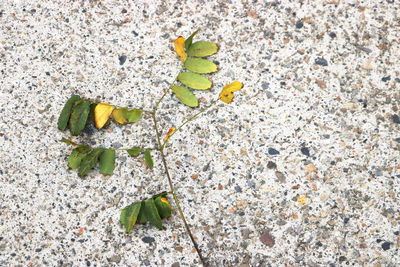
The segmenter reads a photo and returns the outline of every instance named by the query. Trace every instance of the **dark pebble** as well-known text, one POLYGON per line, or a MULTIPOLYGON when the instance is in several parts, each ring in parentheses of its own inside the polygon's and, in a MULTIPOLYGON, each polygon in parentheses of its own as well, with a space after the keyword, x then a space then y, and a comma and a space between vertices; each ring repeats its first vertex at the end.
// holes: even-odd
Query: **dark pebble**
POLYGON ((124 64, 127 58, 125 55, 121 55, 119 58, 119 64, 122 65, 124 64))
POLYGON ((302 149, 301 147, 301 153, 307 156, 308 158, 310 156, 309 149, 307 147, 303 147, 302 149))
POLYGON ((176 262, 172 264, 171 267, 180 267, 180 266, 179 262, 176 262))
POLYGON ((381 80, 384 82, 390 81, 391 77, 389 76, 385 76, 387 77, 383 77, 381 80))
POLYGON ((377 239, 376 242, 379 243, 383 240, 380 239, 377 239))
POLYGON ((271 161, 270 160, 267 164, 267 168, 269 169, 273 169, 277 168, 277 167, 276 163, 275 163, 271 161))
POLYGON ((339 258, 339 262, 342 262, 346 260, 346 257, 344 256, 340 256, 339 258))
POLYGON ((323 66, 328 66, 328 63, 326 59, 322 58, 316 58, 315 60, 315 64, 323 66))
POLYGON ((179 29, 182 25, 182 23, 178 22, 177 25, 177 26, 179 29))
POLYGON ((239 216, 244 216, 245 214, 242 210, 240 213, 239 211, 239 216))
POLYGON ((250 180, 249 181, 248 179, 247 184, 249 187, 254 187, 255 186, 255 182, 250 180))
POLYGON ((131 32, 134 34, 135 37, 139 36, 138 35, 138 33, 134 31, 131 32))
POLYGON ((382 245, 382 249, 386 251, 386 250, 390 249, 390 247, 391 243, 389 242, 384 242, 382 245))
POLYGON ((395 115, 392 115, 392 119, 394 123, 400 124, 400 119, 398 115, 397 114, 393 114, 395 115))
POLYGON ((144 243, 148 243, 149 244, 154 242, 156 240, 154 238, 146 236, 147 237, 143 237, 142 240, 144 243))
POLYGON ((35 252, 39 252, 43 249, 42 248, 39 248, 35 249, 35 252))
POLYGON ((265 230, 262 235, 261 234, 260 241, 265 245, 271 247, 273 247, 275 243, 275 239, 270 233, 268 230, 265 230))
MULTIPOLYGON (((394 233, 395 235, 399 235, 399 231, 395 231, 394 233)), ((0 238, 0 240, 1 240, 1 239, 0 238)))
POLYGON ((127 13, 127 11, 124 7, 121 12, 123 14, 127 13))
POLYGON ((300 27, 301 29, 304 25, 302 21, 298 21, 296 24, 296 28, 300 29, 300 27))
POLYGON ((344 223, 348 223, 349 219, 350 218, 344 218, 344 223))
POLYGON ((316 245, 320 247, 324 245, 319 241, 318 242, 317 240, 316 245))
POLYGON ((400 78, 395 78, 395 81, 399 83, 400 83, 400 78))
POLYGON ((276 155, 280 154, 280 152, 273 148, 268 148, 268 153, 271 155, 276 155))
POLYGON ((91 264, 89 260, 86 260, 86 266, 91 266, 91 264))
POLYGON ((265 90, 269 88, 269 83, 267 82, 263 82, 261 86, 263 90, 264 89, 265 90))
POLYGON ((239 186, 235 186, 234 188, 236 192, 241 193, 242 191, 241 187, 239 186))
POLYGON ((330 32, 329 35, 331 38, 336 38, 336 34, 334 32, 330 32))
POLYGON ((284 174, 282 172, 276 171, 275 174, 279 182, 284 183, 286 183, 286 178, 284 174))

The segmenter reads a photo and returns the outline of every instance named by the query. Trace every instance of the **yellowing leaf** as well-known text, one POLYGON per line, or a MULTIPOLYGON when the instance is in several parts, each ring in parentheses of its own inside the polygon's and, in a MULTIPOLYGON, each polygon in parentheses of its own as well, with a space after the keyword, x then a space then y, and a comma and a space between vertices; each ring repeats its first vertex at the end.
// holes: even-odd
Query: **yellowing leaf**
POLYGON ((98 129, 100 129, 105 125, 111 114, 114 108, 114 106, 105 103, 101 103, 96 105, 94 113, 95 113, 95 124, 98 129))
POLYGON ((182 62, 185 62, 187 57, 186 55, 185 48, 185 41, 183 37, 181 36, 174 41, 175 47, 175 49, 177 54, 180 58, 182 62))
POLYGON ((224 86, 224 87, 220 94, 220 100, 228 104, 231 102, 234 96, 233 92, 239 91, 242 88, 243 84, 237 81, 235 81, 232 83, 224 86))
POLYGON ((164 142, 168 139, 171 134, 177 129, 173 128, 170 128, 165 138, 164 137, 164 142))
POLYGON ((299 197, 297 200, 298 204, 300 205, 304 205, 307 201, 307 197, 302 196, 304 197, 299 197))
POLYGON ((167 204, 169 204, 168 200, 165 198, 161 198, 161 201, 167 204))
POLYGON ((120 124, 124 124, 128 123, 128 119, 125 117, 124 110, 127 110, 123 108, 121 109, 114 109, 113 112, 113 116, 114 120, 120 124))

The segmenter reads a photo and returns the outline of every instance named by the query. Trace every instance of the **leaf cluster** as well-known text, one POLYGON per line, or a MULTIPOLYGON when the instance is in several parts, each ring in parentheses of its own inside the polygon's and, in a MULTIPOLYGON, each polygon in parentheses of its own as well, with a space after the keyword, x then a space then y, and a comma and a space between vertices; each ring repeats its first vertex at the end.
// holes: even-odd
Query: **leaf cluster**
POLYGON ((150 198, 143 200, 139 202, 135 202, 127 206, 123 209, 121 213, 120 218, 121 223, 125 226, 126 233, 130 233, 136 223, 144 223, 149 222, 160 230, 163 229, 162 219, 167 218, 171 216, 172 208, 167 199, 167 192, 162 192, 162 193, 155 195, 150 198))

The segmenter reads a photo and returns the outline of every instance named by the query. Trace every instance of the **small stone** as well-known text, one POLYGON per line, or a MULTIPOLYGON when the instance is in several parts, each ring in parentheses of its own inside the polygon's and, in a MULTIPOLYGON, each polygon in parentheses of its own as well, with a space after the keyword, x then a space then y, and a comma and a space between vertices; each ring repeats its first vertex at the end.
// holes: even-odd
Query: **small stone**
POLYGON ((317 79, 316 81, 318 86, 322 89, 326 89, 327 87, 326 83, 324 81, 317 79))
POLYGON ((179 246, 175 248, 177 251, 182 252, 183 251, 183 247, 179 246))
POLYGON ((392 119, 394 123, 400 124, 400 119, 398 115, 397 114, 393 114, 395 115, 392 115, 392 119))
POLYGON ((309 149, 307 147, 303 147, 302 146, 301 151, 302 154, 307 156, 308 157, 310 156, 309 149))
POLYGON ((268 153, 271 155, 277 155, 281 153, 277 150, 273 148, 268 148, 268 153))
POLYGON ((242 191, 241 187, 239 186, 235 186, 234 188, 236 192, 241 193, 242 191))
POLYGON ((286 179, 285 175, 281 172, 280 171, 276 171, 275 174, 279 182, 284 183, 286 183, 286 179))
POLYGON ((273 247, 275 243, 275 239, 270 233, 268 230, 265 230, 263 234, 261 235, 260 240, 264 245, 271 247, 273 247))
POLYGON ((267 164, 267 168, 269 169, 273 169, 277 168, 277 167, 276 163, 275 163, 271 161, 270 160, 267 164))
POLYGON ((328 63, 326 59, 322 58, 316 58, 315 60, 315 64, 323 66, 328 66, 328 63))
POLYGON ((121 260, 121 256, 120 256, 116 254, 112 256, 111 257, 109 260, 111 262, 119 263, 121 260))
POLYGON ((146 236, 147 237, 143 237, 142 240, 143 242, 149 244, 154 242, 156 240, 154 238, 146 236))
POLYGON ((245 200, 237 200, 235 201, 237 209, 241 210, 246 208, 248 204, 249 203, 245 200))
POLYGON ((329 35, 331 38, 336 38, 337 35, 333 32, 330 32, 329 35))
POLYGON ((121 55, 119 58, 119 64, 122 65, 124 64, 127 58, 125 55, 121 55))
POLYGON ((267 82, 263 82, 261 86, 263 88, 261 89, 267 90, 269 87, 269 83, 267 82))
POLYGON ((300 29, 301 28, 305 25, 303 23, 300 19, 300 21, 297 21, 296 24, 296 28, 300 29))
POLYGON ((306 171, 307 173, 314 172, 317 170, 315 166, 313 166, 315 165, 311 163, 307 165, 306 166, 306 171))
POLYGON ((248 179, 247 184, 249 187, 254 187, 255 186, 255 182, 250 180, 249 181, 248 179))
POLYGON ((176 262, 172 264, 171 267, 180 267, 180 266, 179 262, 176 262))
POLYGON ((389 76, 385 76, 387 77, 382 77, 381 81, 382 80, 384 82, 390 81, 391 77, 389 76))
POLYGON ((385 242, 381 245, 383 250, 385 250, 385 251, 390 249, 390 247, 391 243, 389 242, 385 242))

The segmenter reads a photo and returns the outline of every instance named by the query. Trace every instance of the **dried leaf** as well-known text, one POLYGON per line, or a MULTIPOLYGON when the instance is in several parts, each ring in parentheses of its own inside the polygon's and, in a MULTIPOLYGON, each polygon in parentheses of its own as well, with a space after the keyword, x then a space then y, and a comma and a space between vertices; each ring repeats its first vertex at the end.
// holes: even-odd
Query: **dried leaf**
POLYGON ((183 84, 191 88, 199 90, 203 90, 208 89, 211 87, 212 83, 211 81, 204 77, 198 74, 192 73, 194 72, 183 72, 178 75, 178 80, 183 84))
POLYGON ((58 121, 58 128, 63 131, 66 129, 69 120, 71 115, 72 109, 76 101, 80 100, 80 96, 76 95, 72 95, 67 101, 62 110, 58 121))
POLYGON ((220 97, 221 101, 222 101, 229 104, 232 100, 234 96, 233 92, 235 92, 241 89, 243 85, 243 84, 237 81, 235 81, 232 83, 224 86, 224 87, 220 94, 220 97))
POLYGON ((181 36, 174 41, 175 47, 176 52, 177 54, 180 58, 182 62, 185 62, 187 57, 186 54, 184 47, 185 49, 185 41, 183 37, 181 36))
POLYGON ((218 46, 214 43, 203 41, 199 41, 194 43, 190 46, 190 47, 187 52, 188 56, 195 57, 204 57, 209 56, 215 54, 218 50, 218 46))
POLYGON ((217 70, 217 65, 210 61, 205 59, 197 58, 189 58, 185 61, 184 66, 185 68, 193 72, 205 74, 208 73, 216 72, 217 70))
POLYGON ((176 85, 171 88, 172 90, 180 100, 182 103, 190 107, 197 107, 198 105, 198 100, 194 94, 187 88, 183 86, 176 86, 176 85))
POLYGON ((154 164, 153 163, 152 157, 150 151, 150 149, 146 149, 144 154, 145 158, 145 161, 147 165, 151 168, 153 168, 154 164))
POLYGON ((95 124, 98 129, 101 129, 106 123, 108 121, 111 114, 114 108, 115 107, 106 103, 100 103, 96 105, 94 113, 95 113, 95 124))
POLYGON ((130 156, 136 157, 140 154, 141 150, 141 148, 139 147, 135 147, 131 149, 128 149, 126 150, 130 156))
POLYGON ((171 134, 177 129, 173 128, 170 128, 167 134, 164 139, 164 142, 168 139, 171 134))
POLYGON ((86 124, 86 123, 90 109, 90 102, 87 100, 78 100, 73 108, 73 109, 70 120, 69 119, 70 128, 72 135, 79 135, 83 130, 86 124))
POLYGON ((184 43, 185 45, 185 50, 188 51, 188 50, 192 44, 193 37, 196 35, 199 30, 196 30, 195 32, 190 35, 191 36, 187 38, 184 43))
POLYGON ((130 204, 132 205, 127 206, 123 209, 121 213, 120 218, 121 223, 125 226, 126 233, 130 233, 132 230, 137 220, 138 215, 142 205, 141 202, 138 202, 134 203, 130 204))
POLYGON ((100 156, 100 160, 99 165, 101 174, 110 175, 112 174, 115 167, 115 150, 111 149, 105 149, 100 156))

